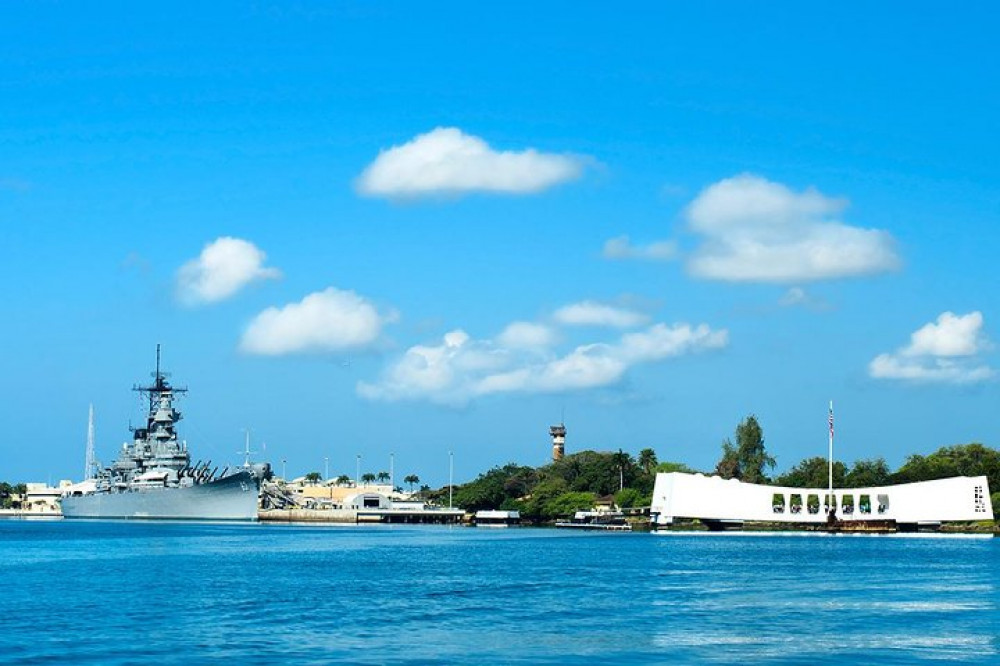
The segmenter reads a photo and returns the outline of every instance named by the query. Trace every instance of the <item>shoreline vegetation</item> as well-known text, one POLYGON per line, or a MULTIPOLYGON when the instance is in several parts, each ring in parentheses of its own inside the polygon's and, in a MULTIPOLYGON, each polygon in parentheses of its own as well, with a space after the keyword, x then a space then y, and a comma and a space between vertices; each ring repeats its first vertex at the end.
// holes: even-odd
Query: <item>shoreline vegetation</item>
MULTIPOLYGON (((734 440, 724 439, 720 458, 714 469, 697 470, 679 462, 660 462, 653 448, 643 448, 636 457, 620 450, 616 452, 581 451, 537 468, 513 463, 492 468, 467 483, 454 486, 454 504, 470 512, 490 509, 519 510, 523 523, 535 525, 548 525, 600 504, 614 505, 624 510, 650 506, 656 473, 667 472, 703 473, 759 484, 807 488, 826 488, 828 481, 828 459, 819 456, 803 459, 777 476, 769 475, 778 461, 766 451, 763 430, 755 415, 750 415, 737 426, 734 440)), ((941 531, 989 532, 1000 533, 1000 451, 975 442, 962 445, 944 446, 930 454, 910 454, 898 469, 892 470, 883 458, 859 459, 849 466, 842 461, 834 461, 833 479, 835 488, 858 488, 925 481, 957 476, 984 476, 988 478, 995 521, 943 525, 941 531)), ((796 525, 761 523, 755 529, 800 531, 805 528, 796 525)), ((422 493, 427 500, 447 499, 448 487, 422 493)), ((706 529, 697 522, 682 529, 706 529)))
MULTIPOLYGON (((648 518, 641 515, 641 509, 650 507, 656 474, 671 472, 701 473, 753 483, 802 488, 825 488, 828 484, 828 459, 819 456, 803 459, 776 476, 770 476, 778 461, 766 451, 763 429, 753 414, 738 424, 733 439, 723 440, 720 459, 712 470, 697 470, 679 462, 661 462, 653 448, 642 448, 636 457, 620 449, 616 452, 586 450, 565 455, 562 459, 535 468, 511 462, 485 471, 469 482, 435 490, 423 485, 414 497, 439 505, 446 504, 452 491, 452 505, 471 513, 481 510, 519 511, 523 525, 551 525, 580 511, 602 506, 640 514, 627 517, 636 529, 648 528, 648 518)), ((833 486, 842 489, 900 484, 959 476, 987 476, 995 521, 941 525, 941 532, 1000 532, 1000 450, 976 442, 942 447, 930 454, 910 454, 899 468, 893 471, 883 458, 859 459, 850 464, 835 460, 833 467, 833 486)), ((17 510, 25 495, 26 484, 0 481, 0 509, 17 510)), ((751 528, 772 531, 800 531, 811 528, 781 523, 754 523, 751 528)), ((707 530, 698 520, 680 524, 672 529, 707 530)), ((419 477, 412 475, 403 480, 412 486, 419 483, 419 477)))

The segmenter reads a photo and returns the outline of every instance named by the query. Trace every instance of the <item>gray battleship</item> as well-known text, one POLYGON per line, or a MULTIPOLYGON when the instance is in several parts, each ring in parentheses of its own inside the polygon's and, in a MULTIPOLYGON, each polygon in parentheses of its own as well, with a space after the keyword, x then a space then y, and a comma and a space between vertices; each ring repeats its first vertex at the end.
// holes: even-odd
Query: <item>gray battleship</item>
POLYGON ((261 483, 272 476, 269 464, 251 464, 248 449, 244 464, 221 472, 209 462, 192 464, 186 443, 178 440, 175 426, 182 416, 173 404, 176 397, 186 392, 185 388, 173 388, 160 368, 160 351, 157 345, 156 369, 152 385, 133 388, 148 399, 148 413, 145 426, 132 429, 134 442, 123 444, 116 460, 108 467, 92 472, 93 491, 74 491, 60 500, 64 518, 244 520, 256 520, 261 483))

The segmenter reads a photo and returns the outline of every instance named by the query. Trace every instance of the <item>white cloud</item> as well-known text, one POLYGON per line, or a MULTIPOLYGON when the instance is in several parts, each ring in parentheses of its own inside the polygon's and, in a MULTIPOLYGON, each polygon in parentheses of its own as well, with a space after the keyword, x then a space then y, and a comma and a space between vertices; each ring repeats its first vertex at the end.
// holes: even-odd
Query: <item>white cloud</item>
POLYGON ((658 241, 645 245, 633 245, 626 234, 606 241, 602 250, 602 256, 607 259, 620 260, 632 259, 658 261, 667 261, 675 259, 678 253, 677 244, 673 241, 658 241))
POLYGON ((996 372, 981 360, 980 355, 992 347, 982 331, 983 319, 981 312, 975 311, 965 315, 956 315, 951 312, 944 312, 933 322, 927 324, 911 334, 910 343, 894 352, 879 354, 869 365, 869 373, 873 378, 908 380, 918 382, 975 383, 993 378, 996 372))
POLYGON ((518 321, 510 324, 497 336, 497 342, 503 346, 515 349, 543 349, 551 346, 557 341, 557 333, 551 328, 543 324, 531 322, 518 321))
POLYGON ((847 205, 847 200, 828 198, 813 188, 797 193, 785 186, 751 174, 744 174, 720 181, 704 189, 685 211, 690 230, 702 237, 703 242, 689 259, 688 270, 696 277, 729 281, 778 282, 808 281, 866 275, 898 269, 901 263, 895 249, 895 241, 888 232, 849 226, 837 218, 847 205))
POLYGON ((562 307, 553 314, 553 318, 558 324, 573 326, 600 326, 616 328, 628 328, 643 325, 649 322, 649 317, 642 313, 627 309, 591 301, 584 301, 562 307))
POLYGON ((381 151, 377 158, 362 172, 355 186, 360 194, 369 196, 405 199, 432 196, 453 196, 473 192, 493 192, 513 194, 535 193, 582 176, 585 160, 574 156, 542 153, 530 148, 522 151, 498 151, 491 148, 483 139, 466 134, 456 128, 439 127, 404 144, 381 151))
POLYGON ((959 316, 951 312, 945 312, 939 315, 936 323, 930 322, 911 334, 911 343, 901 352, 907 356, 915 356, 930 355, 944 357, 967 356, 975 355, 989 345, 982 334, 983 318, 981 312, 975 311, 966 315, 959 316))
POLYGON ((475 378, 498 370, 506 364, 505 351, 488 342, 472 340, 463 330, 457 329, 446 334, 439 345, 417 345, 408 349, 400 359, 387 369, 378 383, 358 382, 357 389, 359 395, 368 399, 389 401, 426 398, 432 401, 445 404, 460 404, 466 402, 470 396, 475 394, 475 378))
POLYGON ((190 305, 218 302, 233 295, 242 288, 253 281, 278 278, 282 275, 279 270, 263 266, 266 254, 249 241, 231 237, 220 237, 204 247, 199 257, 186 263, 179 269, 177 277, 177 296, 181 302, 190 305))
POLYGON ((625 334, 622 338, 618 348, 618 354, 630 363, 657 361, 702 349, 711 349, 725 347, 728 343, 728 332, 724 330, 713 330, 705 324, 693 327, 687 324, 676 324, 670 327, 663 323, 657 323, 643 331, 625 334))
POLYGON ((643 331, 625 334, 616 343, 596 343, 581 345, 562 355, 550 353, 543 356, 505 347, 496 340, 473 340, 462 331, 452 331, 436 346, 413 346, 398 360, 386 369, 378 382, 359 382, 357 389, 361 396, 374 400, 426 400, 444 404, 461 405, 478 396, 510 392, 531 393, 583 390, 613 385, 619 382, 631 367, 693 352, 724 347, 728 342, 726 330, 716 331, 703 324, 694 328, 686 324, 669 325, 658 323, 643 331))
POLYGON ((397 319, 396 313, 381 314, 371 302, 352 291, 344 291, 331 287, 326 290, 309 294, 300 301, 288 304, 281 308, 274 307, 264 310, 252 320, 242 336, 239 348, 244 352, 263 355, 280 355, 302 352, 321 352, 340 351, 370 347, 379 339, 383 325, 397 319))

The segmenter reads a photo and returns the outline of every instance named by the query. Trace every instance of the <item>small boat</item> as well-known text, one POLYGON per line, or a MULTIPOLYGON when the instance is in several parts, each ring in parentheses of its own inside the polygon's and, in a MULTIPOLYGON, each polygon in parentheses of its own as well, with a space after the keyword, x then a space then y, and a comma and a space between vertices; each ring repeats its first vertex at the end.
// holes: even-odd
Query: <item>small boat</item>
POLYGON ((555 526, 559 528, 569 528, 589 530, 632 531, 632 526, 626 521, 625 516, 621 511, 605 510, 587 510, 576 512, 571 520, 565 521, 556 521, 555 526))
POLYGON ((472 520, 472 524, 479 526, 484 526, 505 527, 520 524, 520 515, 518 511, 496 510, 478 510, 472 520))

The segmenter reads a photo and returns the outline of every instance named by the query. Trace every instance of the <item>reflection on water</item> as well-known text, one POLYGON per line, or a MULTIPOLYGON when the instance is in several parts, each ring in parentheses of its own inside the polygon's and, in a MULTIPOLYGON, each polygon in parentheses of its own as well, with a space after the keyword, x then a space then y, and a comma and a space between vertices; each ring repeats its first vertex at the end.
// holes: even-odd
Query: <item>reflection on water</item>
POLYGON ((150 661, 175 664, 231 659, 246 663, 410 662, 637 663, 664 662, 911 663, 921 661, 1000 662, 996 578, 1000 571, 1000 540, 848 538, 790 535, 707 537, 703 535, 590 534, 534 529, 486 530, 457 527, 368 527, 352 529, 297 526, 0 521, 0 652, 7 662, 49 661, 122 664, 150 661))

